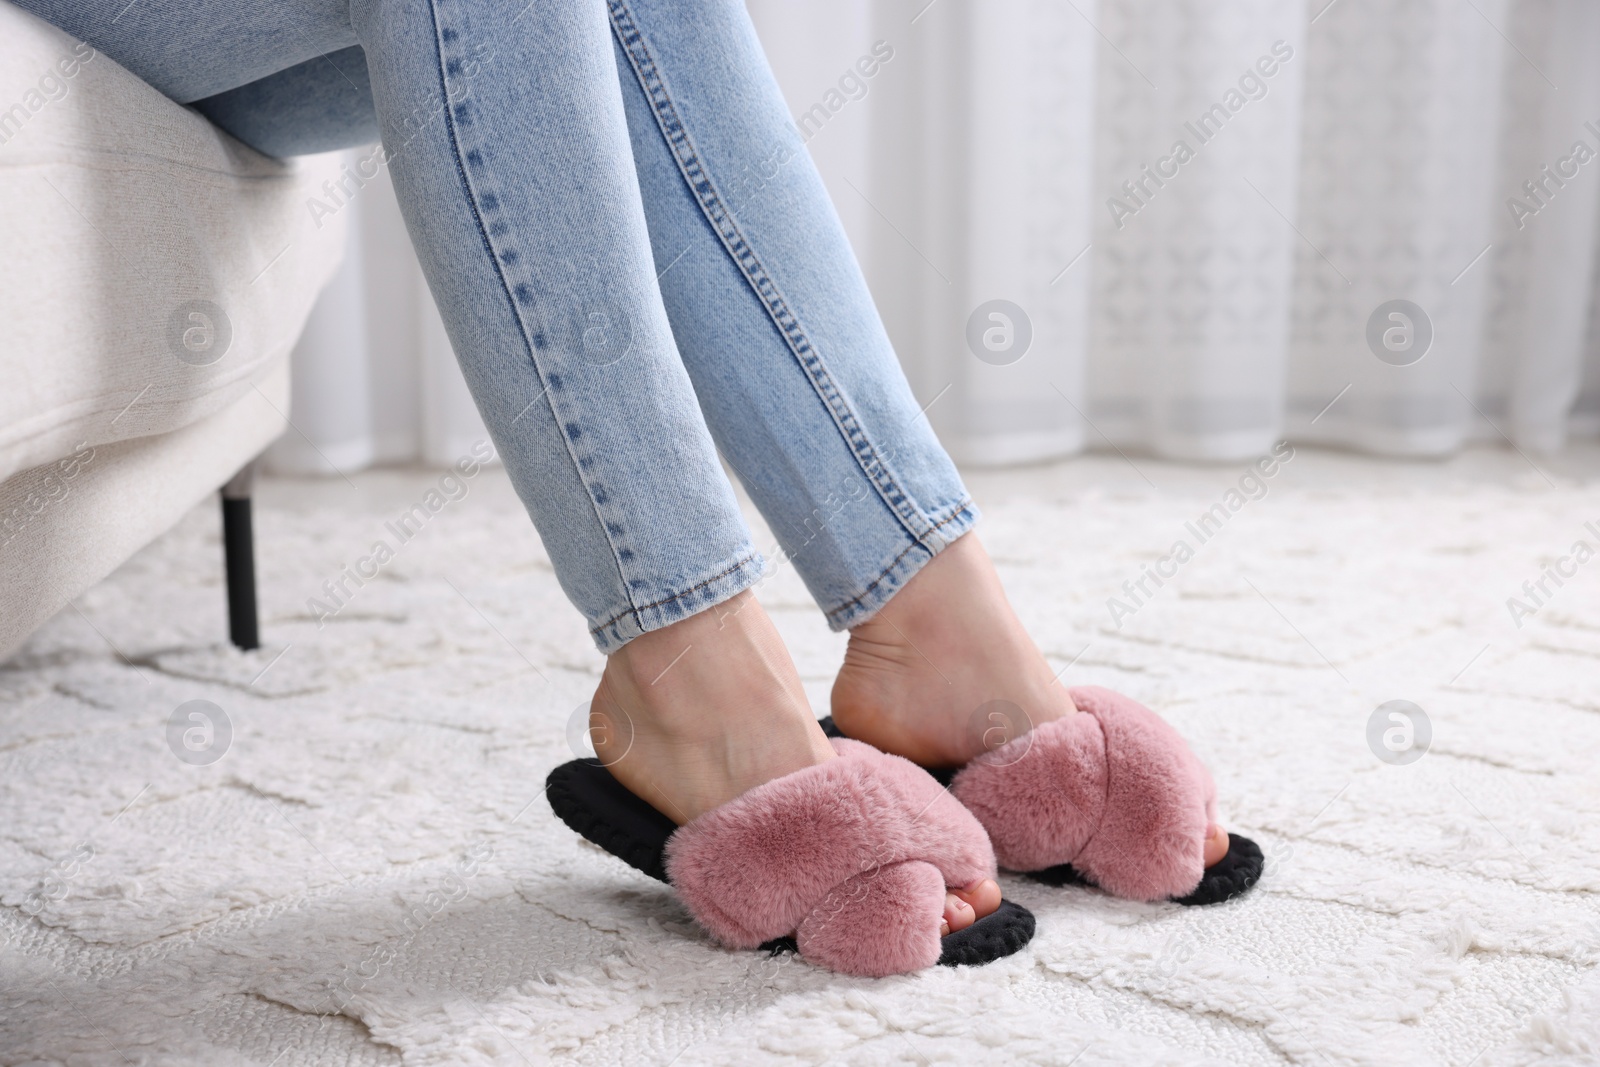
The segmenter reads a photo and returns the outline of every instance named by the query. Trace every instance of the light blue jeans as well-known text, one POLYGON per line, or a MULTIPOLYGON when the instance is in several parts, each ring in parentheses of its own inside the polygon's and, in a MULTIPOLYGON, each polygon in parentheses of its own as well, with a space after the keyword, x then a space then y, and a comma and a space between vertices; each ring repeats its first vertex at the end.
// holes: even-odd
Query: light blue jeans
POLYGON ((977 511, 909 389, 834 210, 790 117, 739 0, 16 0, 258 149, 279 157, 381 141, 408 229, 474 398, 570 598, 583 614, 601 651, 712 606, 759 582, 765 567, 718 460, 719 449, 773 529, 782 562, 792 563, 836 630, 868 619, 920 567, 974 524, 977 511))

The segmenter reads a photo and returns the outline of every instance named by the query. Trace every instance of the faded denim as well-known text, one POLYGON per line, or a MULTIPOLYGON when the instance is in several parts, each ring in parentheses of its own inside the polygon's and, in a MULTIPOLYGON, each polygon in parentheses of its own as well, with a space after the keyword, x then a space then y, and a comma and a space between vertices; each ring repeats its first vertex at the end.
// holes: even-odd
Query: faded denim
POLYGON ((415 0, 20 0, 20 5, 75 35, 252 146, 281 157, 381 140, 407 226, 471 391, 562 582, 603 652, 755 586, 768 566, 741 517, 717 453, 738 476, 776 534, 778 563, 793 563, 835 630, 866 620, 927 560, 975 524, 977 513, 906 383, 834 210, 792 123, 742 5, 733 0, 415 0))

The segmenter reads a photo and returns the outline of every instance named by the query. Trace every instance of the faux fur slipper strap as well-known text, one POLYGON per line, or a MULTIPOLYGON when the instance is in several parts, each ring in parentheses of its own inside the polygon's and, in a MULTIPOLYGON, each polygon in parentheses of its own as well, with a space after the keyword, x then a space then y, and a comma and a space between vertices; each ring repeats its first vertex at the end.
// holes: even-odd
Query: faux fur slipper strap
MULTIPOLYGON (((667 882, 666 846, 678 830, 677 824, 631 793, 596 760, 571 760, 551 770, 544 792, 552 810, 572 829, 636 869, 667 882)), ((1034 937, 1034 914, 1014 901, 1002 901, 998 910, 940 939, 939 966, 977 966, 1010 956, 1034 937)), ((767 952, 799 952, 793 930, 757 946, 767 952)), ((822 947, 827 929, 818 930, 819 923, 812 923, 806 942, 815 956, 828 951, 822 947)), ((863 897, 872 889, 888 887, 888 882, 861 890, 863 897)), ((838 926, 834 933, 841 933, 846 926, 838 926)))
POLYGON ((1260 851, 1248 838, 1231 837, 1229 858, 1209 872, 1204 865, 1204 838, 1208 823, 1215 820, 1215 787, 1208 772, 1169 723, 1132 699, 1100 687, 1076 687, 1069 691, 1081 714, 1046 723, 969 763, 954 778, 951 789, 988 830, 1000 864, 1014 870, 1039 873, 1057 884, 1082 879, 1121 897, 1150 901, 1170 899, 1186 903, 1212 903, 1243 891, 1260 876, 1260 851), (1215 873, 1216 892, 1201 892, 1203 877, 1215 873))
POLYGON ((793 931, 802 957, 846 973, 877 976, 917 970, 941 961, 940 929, 946 886, 961 886, 996 875, 995 855, 981 824, 921 768, 855 741, 834 739, 836 758, 758 786, 676 830, 666 845, 666 873, 693 915, 718 940, 732 947, 752 948, 793 931))

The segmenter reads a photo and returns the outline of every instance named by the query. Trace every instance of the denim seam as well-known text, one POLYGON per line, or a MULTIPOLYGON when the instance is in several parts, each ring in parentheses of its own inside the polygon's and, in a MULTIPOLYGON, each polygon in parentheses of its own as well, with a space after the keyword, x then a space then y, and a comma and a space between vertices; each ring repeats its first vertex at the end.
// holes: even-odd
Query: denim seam
MULTIPOLYGON (((831 620, 863 602, 900 564, 907 554, 920 547, 930 552, 930 558, 940 550, 930 549, 920 541, 916 541, 906 547, 876 576, 855 596, 824 612, 825 618, 831 620)), ((970 514, 972 503, 971 498, 964 498, 947 517, 931 525, 930 534, 970 514)))
MULTIPOLYGON (((618 551, 578 457, 562 428, 563 424, 547 381, 535 354, 536 350, 503 268, 483 221, 476 192, 463 164, 460 141, 448 89, 437 0, 428 0, 428 9, 433 30, 440 90, 444 95, 445 104, 443 111, 452 157, 482 242, 525 346, 529 362, 543 388, 542 392, 556 429, 572 462, 574 471, 588 495, 600 530, 611 552, 624 598, 632 605, 633 599, 618 551)), ((637 620, 638 608, 633 608, 637 620)))
POLYGON ((626 611, 618 613, 590 630, 591 635, 596 634, 626 617, 633 616, 636 622, 642 624, 639 614, 684 598, 698 590, 740 570, 758 558, 758 553, 752 551, 718 574, 709 577, 672 595, 649 604, 637 605, 626 611))
POLYGON ((909 535, 926 549, 933 550, 923 539, 933 533, 930 521, 889 471, 886 462, 869 440, 858 419, 772 277, 725 206, 684 125, 650 49, 625 0, 608 0, 609 15, 616 35, 651 105, 659 127, 685 180, 710 225, 771 318, 834 421, 858 465, 909 535))

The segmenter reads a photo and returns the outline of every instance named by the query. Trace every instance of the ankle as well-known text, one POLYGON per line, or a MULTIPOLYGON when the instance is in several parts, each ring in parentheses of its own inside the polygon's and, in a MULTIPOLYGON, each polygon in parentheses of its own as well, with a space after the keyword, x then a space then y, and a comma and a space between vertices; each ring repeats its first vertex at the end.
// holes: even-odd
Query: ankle
POLYGON ((635 638, 609 657, 597 696, 609 698, 626 709, 632 703, 666 729, 692 729, 708 720, 707 711, 728 704, 791 709, 809 708, 801 682, 776 627, 752 593, 745 592, 724 603, 673 624, 635 638))
POLYGON ((956 766, 995 746, 996 738, 1011 738, 1075 710, 1070 697, 1012 609, 994 567, 979 541, 970 532, 952 544, 915 574, 875 616, 854 628, 831 698, 835 722, 844 733, 929 766, 956 766))
POLYGON ((591 731, 597 754, 619 781, 680 824, 766 781, 831 758, 834 753, 815 722, 801 682, 774 624, 748 592, 720 606, 637 638, 610 656, 591 705, 591 731))

